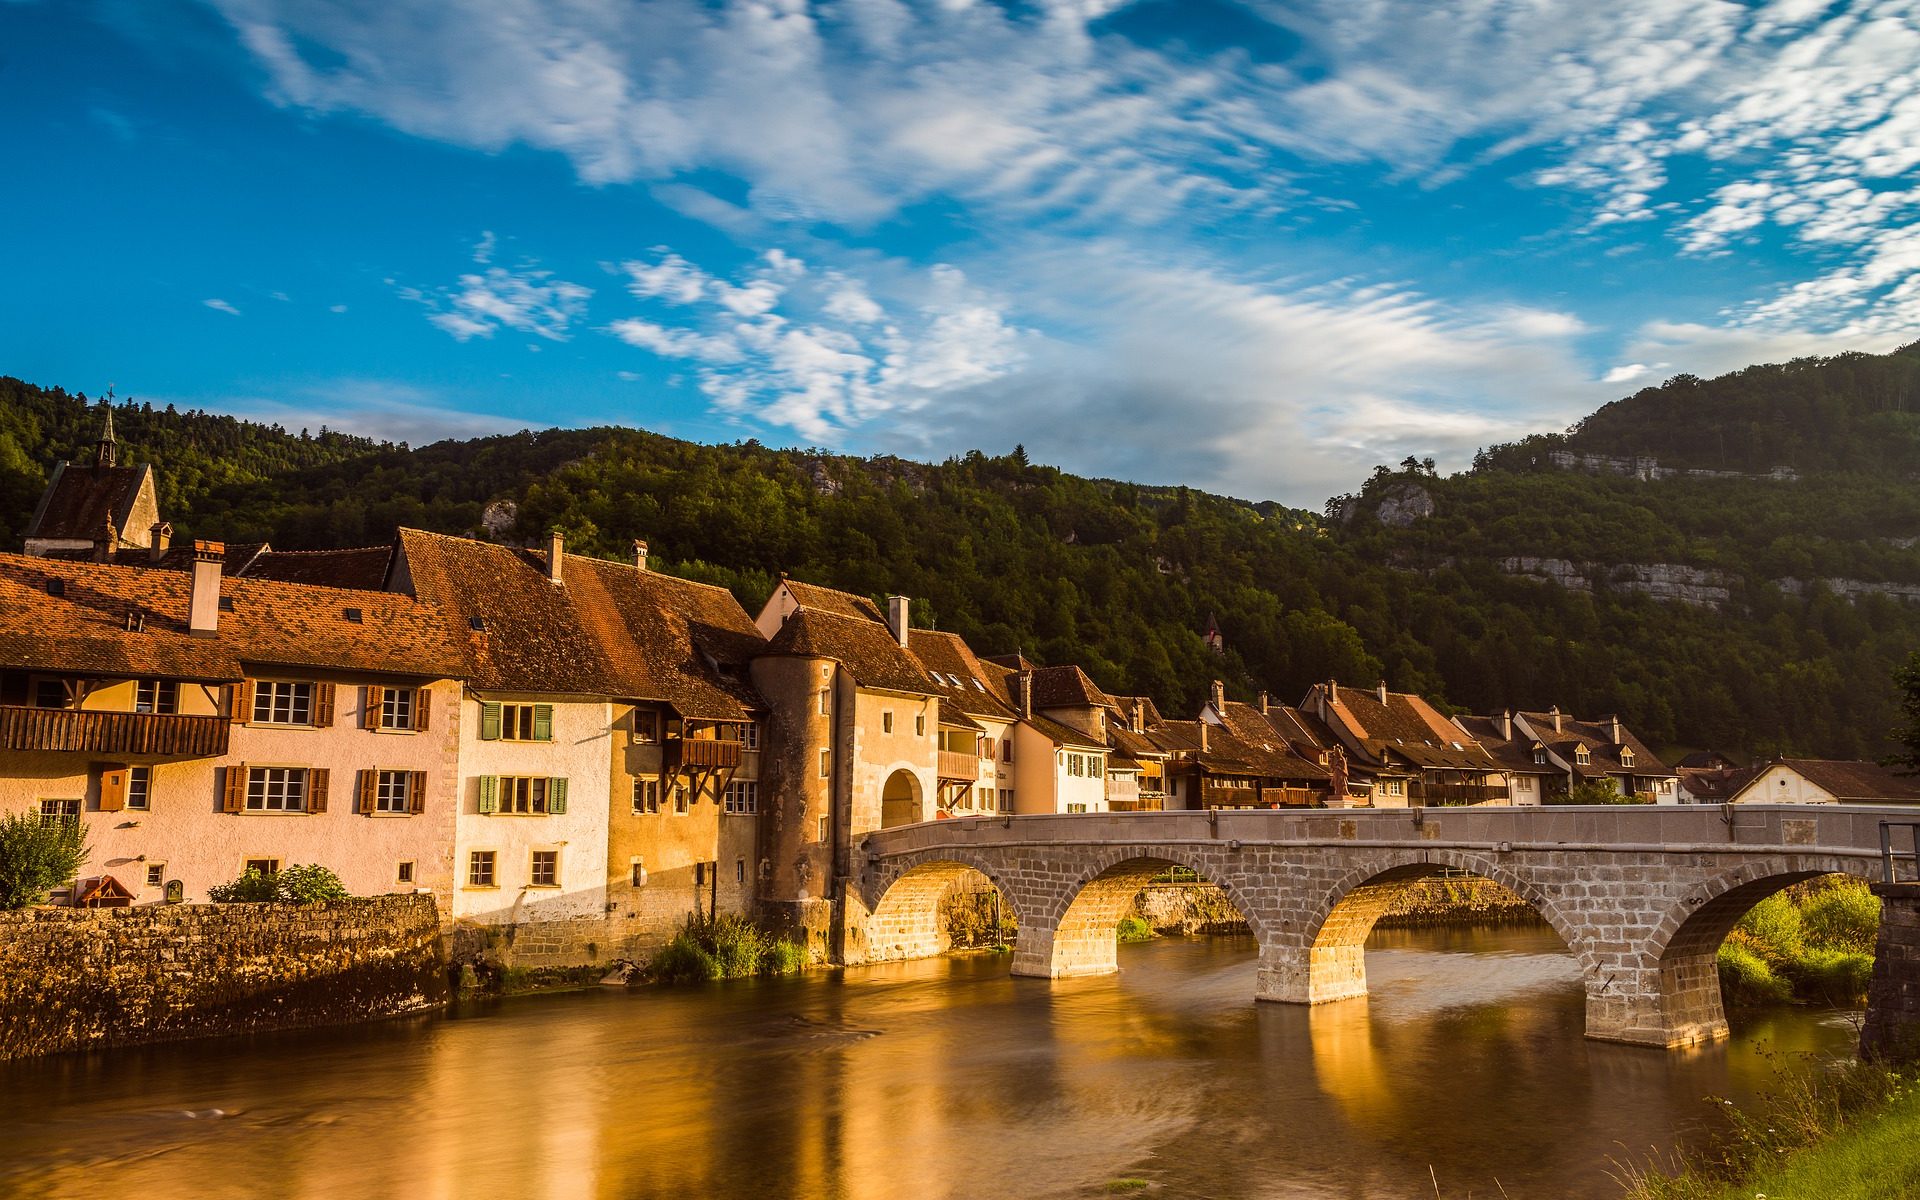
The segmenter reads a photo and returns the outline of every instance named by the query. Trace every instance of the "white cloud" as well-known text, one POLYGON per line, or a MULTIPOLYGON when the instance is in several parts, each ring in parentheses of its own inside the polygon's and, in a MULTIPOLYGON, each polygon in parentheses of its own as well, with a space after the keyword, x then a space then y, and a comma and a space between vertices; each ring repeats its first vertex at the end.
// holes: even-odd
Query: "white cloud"
MULTIPOLYGON (((468 438, 515 432, 528 426, 524 420, 462 409, 448 402, 448 398, 421 387, 389 380, 344 378, 296 386, 281 396, 241 396, 221 398, 216 406, 243 418, 316 432, 322 427, 381 440, 420 445, 448 438, 468 438)), ((183 405, 209 403, 201 399, 181 399, 183 405)))
POLYGON ((242 316, 241 310, 224 299, 210 298, 202 301, 205 307, 220 312, 235 316, 242 316))
MULTIPOLYGON (((397 288, 400 297, 427 307, 429 322, 462 343, 476 337, 491 338, 500 327, 531 334, 552 341, 566 341, 572 325, 584 316, 593 289, 554 277, 552 273, 529 262, 513 268, 489 265, 481 272, 461 274, 455 287, 430 291, 409 287, 397 288)), ((491 232, 484 235, 474 253, 475 263, 488 264, 494 252, 495 238, 491 232)))

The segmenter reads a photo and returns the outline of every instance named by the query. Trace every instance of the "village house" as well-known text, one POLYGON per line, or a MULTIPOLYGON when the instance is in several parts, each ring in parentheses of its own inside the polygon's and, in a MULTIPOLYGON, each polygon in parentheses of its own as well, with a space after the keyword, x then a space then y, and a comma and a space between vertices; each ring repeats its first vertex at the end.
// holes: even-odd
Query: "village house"
POLYGON ((1171 807, 1169 793, 1172 750, 1150 732, 1164 721, 1151 699, 1143 696, 1116 696, 1120 711, 1107 721, 1108 749, 1108 810, 1113 812, 1136 811, 1158 811, 1171 807))
POLYGON ((208 899, 208 888, 232 881, 251 868, 268 874, 296 864, 324 864, 355 894, 426 891, 451 911, 460 659, 434 612, 404 595, 222 577, 224 546, 199 542, 189 571, 159 571, 42 556, 0 555, 0 810, 84 821, 91 854, 81 882, 109 875, 137 903, 208 899))
POLYGON ((149 465, 119 467, 109 398, 103 398, 99 407, 103 426, 90 462, 59 462, 25 529, 23 550, 29 556, 73 557, 106 563, 127 552, 150 555, 157 536, 162 536, 159 553, 167 551, 162 530, 169 534, 160 517, 156 494, 154 469, 149 465))
POLYGON ((1391 692, 1383 680, 1374 690, 1347 688, 1330 679, 1310 689, 1298 707, 1323 723, 1345 753, 1355 775, 1373 780, 1365 802, 1375 807, 1508 804, 1508 785, 1499 763, 1468 734, 1449 721, 1419 695, 1391 692))
POLYGON ((1867 761, 1830 760, 1782 757, 1747 769, 1739 780, 1728 787, 1730 803, 1787 804, 1920 804, 1920 778, 1900 774, 1891 768, 1867 761))
POLYGON ((1545 745, 1525 732, 1515 720, 1511 710, 1489 717, 1462 715, 1453 718, 1454 723, 1492 756, 1507 779, 1510 800, 1513 805, 1538 805, 1546 802, 1550 792, 1565 793, 1564 772, 1550 761, 1545 745))
POLYGON ((1517 712, 1514 716, 1515 730, 1535 745, 1535 758, 1556 769, 1544 799, 1549 803, 1582 784, 1599 784, 1625 797, 1649 803, 1679 803, 1678 777, 1615 716, 1606 716, 1594 721, 1582 721, 1561 712, 1556 705, 1545 712, 1517 712))
POLYGON ((1214 680, 1192 730, 1193 742, 1179 757, 1182 808, 1325 806, 1336 793, 1331 758, 1316 751, 1314 759, 1299 754, 1278 723, 1269 698, 1263 692, 1256 704, 1226 700, 1223 680, 1214 680))
POLYGON ((960 816, 1014 812, 1016 800, 1012 760, 1012 728, 1016 717, 997 678, 1006 672, 983 661, 957 634, 910 628, 908 650, 937 691, 939 740, 936 774, 939 791, 937 816, 960 816))

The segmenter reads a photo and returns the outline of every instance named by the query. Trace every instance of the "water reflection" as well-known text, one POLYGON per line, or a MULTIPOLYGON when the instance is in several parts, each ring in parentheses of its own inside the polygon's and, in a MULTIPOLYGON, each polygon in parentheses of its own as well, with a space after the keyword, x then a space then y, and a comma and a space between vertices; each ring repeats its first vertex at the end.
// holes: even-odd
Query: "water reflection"
POLYGON ((101 1192, 163 1196, 462 1197, 818 1196, 869 1200, 1096 1195, 1116 1177, 1147 1178, 1166 1195, 1232 1197, 1433 1196, 1593 1197, 1618 1194, 1604 1173, 1610 1159, 1697 1132, 1711 1111, 1701 1098, 1767 1086, 1778 1054, 1845 1052, 1854 1034, 1846 1021, 1797 1012, 1749 1023, 1731 1043, 1675 1054, 1584 1042, 1579 975, 1550 932, 1383 933, 1368 954, 1371 997, 1311 1009, 1250 1003, 1256 960, 1247 940, 1170 941, 1123 949, 1121 977, 1055 982, 1010 979, 1004 958, 889 965, 826 977, 678 992, 603 992, 505 1002, 482 1016, 73 1058, 0 1072, 0 1195, 101 1192))

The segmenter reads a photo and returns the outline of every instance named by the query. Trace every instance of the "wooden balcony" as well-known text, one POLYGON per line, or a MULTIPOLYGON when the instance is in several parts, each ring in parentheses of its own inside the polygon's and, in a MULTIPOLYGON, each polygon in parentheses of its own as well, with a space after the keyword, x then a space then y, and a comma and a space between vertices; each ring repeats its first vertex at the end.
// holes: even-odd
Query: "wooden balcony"
POLYGON ((1509 802, 1510 794, 1507 785, 1472 782, 1431 782, 1415 780, 1409 783, 1408 802, 1414 805, 1459 805, 1509 802))
POLYGON ((941 750, 937 752, 937 777, 942 780, 973 782, 978 780, 980 773, 980 759, 976 754, 941 750))
POLYGON ((103 754, 190 757, 214 757, 227 753, 230 722, 224 717, 0 706, 0 749, 26 751, 60 751, 103 754))
POLYGON ((1129 800, 1110 798, 1108 802, 1109 811, 1118 812, 1163 811, 1164 806, 1164 796, 1157 794, 1149 795, 1143 794, 1129 800))
POLYGON ((1207 785, 1201 790, 1202 807, 1311 807, 1323 797, 1313 789, 1286 787, 1224 787, 1216 785, 1207 785))
POLYGON ((680 739, 669 745, 677 745, 679 766, 683 768, 710 769, 730 769, 739 767, 742 760, 742 743, 728 740, 680 739))

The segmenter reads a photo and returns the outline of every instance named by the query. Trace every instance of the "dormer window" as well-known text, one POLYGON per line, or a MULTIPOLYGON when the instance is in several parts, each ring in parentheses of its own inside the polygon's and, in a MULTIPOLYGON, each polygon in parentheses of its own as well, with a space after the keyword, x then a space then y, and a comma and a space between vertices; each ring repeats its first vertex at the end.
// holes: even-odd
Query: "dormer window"
POLYGON ((1623 748, 1620 753, 1620 759, 1622 767, 1632 768, 1635 762, 1634 755, 1631 749, 1623 748))
POLYGON ((1537 765, 1545 765, 1548 761, 1546 749, 1537 745, 1533 751, 1533 762, 1537 765))
POLYGON ((1576 749, 1575 760, 1577 765, 1585 766, 1590 765, 1591 759, 1590 753, 1585 746, 1581 746, 1576 749))

